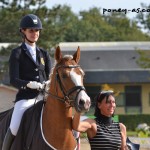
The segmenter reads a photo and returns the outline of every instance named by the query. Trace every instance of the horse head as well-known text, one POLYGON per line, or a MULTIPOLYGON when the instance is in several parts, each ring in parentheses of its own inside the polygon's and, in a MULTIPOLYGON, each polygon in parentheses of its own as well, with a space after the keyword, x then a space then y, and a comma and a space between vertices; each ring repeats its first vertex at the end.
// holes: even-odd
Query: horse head
POLYGON ((51 82, 53 82, 54 87, 50 87, 51 95, 55 96, 57 99, 65 103, 66 103, 66 105, 75 107, 76 111, 81 112, 85 112, 89 110, 91 102, 90 103, 90 99, 85 90, 85 88, 83 84, 84 72, 79 65, 80 55, 80 48, 78 47, 76 52, 72 55, 63 55, 59 46, 56 48, 55 55, 55 61, 56 61, 54 69, 53 67, 52 79, 51 77, 51 82), (56 94, 51 94, 54 93, 56 94))

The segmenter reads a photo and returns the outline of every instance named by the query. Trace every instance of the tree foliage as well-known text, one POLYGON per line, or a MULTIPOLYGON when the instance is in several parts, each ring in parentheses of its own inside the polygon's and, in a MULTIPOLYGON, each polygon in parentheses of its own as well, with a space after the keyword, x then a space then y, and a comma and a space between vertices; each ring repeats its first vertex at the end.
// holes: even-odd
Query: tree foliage
POLYGON ((89 42, 96 41, 147 41, 150 39, 148 35, 140 30, 138 26, 136 21, 132 21, 128 18, 127 18, 125 14, 119 13, 109 13, 105 15, 101 15, 100 8, 93 7, 87 11, 81 11, 78 15, 72 12, 71 8, 66 5, 60 6, 62 5, 57 5, 50 9, 45 5, 46 0, 11 0, 13 1, 5 0, 1 0, 0 3, 0 42, 10 42, 14 43, 21 42, 21 38, 19 32, 19 26, 20 20, 25 14, 32 13, 38 15, 41 20, 43 24, 43 29, 41 33, 41 37, 38 44, 42 47, 48 50, 53 46, 60 42, 77 42, 81 41, 82 42, 87 41, 85 42, 91 41, 89 42))
POLYGON ((143 68, 150 68, 150 51, 148 51, 138 50, 139 56, 140 56, 138 60, 137 61, 137 62, 139 65, 140 66, 143 68))
POLYGON ((106 22, 100 12, 100 9, 96 8, 93 8, 88 11, 84 11, 80 12, 80 15, 81 17, 79 21, 78 27, 78 31, 79 41, 97 41, 110 41, 112 40, 111 38, 114 34, 113 27, 106 22), (109 36, 109 40, 108 39, 109 36))
MULTIPOLYGON (((141 3, 141 10, 144 10, 144 12, 139 12, 136 17, 136 21, 139 26, 139 28, 142 30, 144 30, 149 33, 147 34, 150 35, 150 12, 149 14, 150 10, 150 4, 148 5, 147 5, 143 3, 141 3)), ((139 60, 136 62, 143 68, 150 68, 150 52, 148 51, 139 50, 138 52, 140 56, 139 60)))
POLYGON ((109 24, 114 28, 116 35, 114 39, 114 41, 147 41, 149 38, 147 34, 143 34, 141 30, 138 27, 136 23, 136 21, 128 19, 125 14, 121 13, 110 13, 112 14, 108 14, 105 18, 106 22, 108 22, 108 24, 109 24))
POLYGON ((147 5, 143 3, 141 3, 141 10, 144 10, 144 12, 139 12, 136 17, 137 24, 140 24, 139 28, 140 26, 140 29, 143 29, 149 32, 150 34, 150 12, 149 14, 150 10, 150 4, 148 5, 147 5))

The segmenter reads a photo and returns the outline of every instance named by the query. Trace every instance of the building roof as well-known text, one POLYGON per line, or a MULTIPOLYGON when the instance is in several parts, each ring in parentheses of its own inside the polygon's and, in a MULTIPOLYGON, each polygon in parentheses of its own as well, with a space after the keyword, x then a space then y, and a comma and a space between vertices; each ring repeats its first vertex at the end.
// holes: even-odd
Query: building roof
POLYGON ((79 47, 80 47, 82 51, 89 51, 93 50, 98 51, 103 50, 101 51, 105 50, 109 51, 109 50, 113 51, 120 50, 118 51, 123 50, 137 50, 139 49, 150 50, 150 42, 146 41, 147 42, 136 42, 138 41, 134 42, 127 41, 125 42, 72 42, 60 43, 59 45, 63 51, 75 51, 79 45, 79 47))
MULTIPOLYGON (((80 46, 81 52, 80 64, 81 68, 85 71, 86 77, 85 81, 87 82, 85 83, 150 83, 149 75, 150 69, 144 69, 140 67, 137 63, 139 56, 138 50, 146 51, 150 51, 150 42, 131 42, 128 41, 124 42, 74 42, 60 43, 59 45, 64 55, 65 54, 73 54, 76 50, 78 46, 80 46)), ((52 59, 52 63, 54 61, 53 57, 52 59)))
POLYGON ((93 50, 89 51, 83 51, 83 53, 81 49, 81 59, 80 63, 84 70, 101 70, 105 71, 110 70, 128 70, 137 69, 141 69, 137 63, 136 62, 139 57, 139 54, 135 51, 129 51, 127 52, 126 50, 118 51, 120 50, 116 51, 111 50, 109 51, 103 50, 97 51, 93 50))
POLYGON ((77 45, 81 45, 80 50, 81 48, 81 53, 80 64, 82 68, 86 71, 106 71, 111 70, 115 71, 122 70, 145 70, 138 65, 137 61, 139 58, 139 54, 138 52, 139 49, 148 51, 150 52, 150 42, 95 42, 89 43, 85 42, 79 43, 80 42, 76 43, 60 43, 60 47, 64 54, 72 54, 76 51, 77 47, 77 45), (136 48, 135 50, 135 45, 138 49, 138 50, 136 48))
POLYGON ((150 42, 82 42, 78 42, 74 43, 68 42, 70 43, 60 43, 59 45, 64 54, 73 54, 76 50, 78 46, 80 46, 81 52, 80 64, 86 75, 86 83, 150 83, 150 68, 148 69, 144 69, 140 67, 137 63, 138 58, 139 60, 139 55, 138 50, 149 51, 150 51, 150 42))
POLYGON ((145 71, 137 70, 131 71, 133 70, 128 71, 124 70, 125 71, 86 71, 85 74, 85 78, 84 82, 88 84, 95 84, 93 83, 100 84, 127 84, 132 83, 132 84, 136 83, 140 84, 145 83, 143 84, 150 83, 150 71, 145 71))

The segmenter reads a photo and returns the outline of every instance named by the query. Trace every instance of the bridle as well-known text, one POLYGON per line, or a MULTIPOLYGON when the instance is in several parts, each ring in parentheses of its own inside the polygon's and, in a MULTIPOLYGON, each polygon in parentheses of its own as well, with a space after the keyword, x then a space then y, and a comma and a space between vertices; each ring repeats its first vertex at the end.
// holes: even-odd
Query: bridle
POLYGON ((56 80, 54 81, 58 82, 60 88, 62 93, 63 93, 63 98, 59 97, 57 93, 57 95, 55 95, 50 92, 47 93, 47 94, 52 96, 56 98, 56 99, 61 101, 61 102, 65 103, 69 106, 73 106, 74 105, 73 102, 76 101, 77 98, 79 93, 80 93, 80 91, 84 90, 85 92, 85 87, 83 86, 75 86, 67 91, 66 90, 63 84, 62 83, 58 70, 61 68, 77 68, 81 66, 78 65, 60 65, 56 67, 56 80), (77 93, 75 97, 75 99, 71 99, 70 96, 73 92, 74 92, 77 91, 77 93))

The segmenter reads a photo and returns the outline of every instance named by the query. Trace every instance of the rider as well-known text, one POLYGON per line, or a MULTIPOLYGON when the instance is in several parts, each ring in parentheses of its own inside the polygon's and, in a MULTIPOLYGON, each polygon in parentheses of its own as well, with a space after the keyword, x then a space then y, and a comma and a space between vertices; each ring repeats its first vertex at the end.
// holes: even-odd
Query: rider
POLYGON ((20 29, 19 29, 22 36, 23 40, 22 44, 18 47, 12 50, 9 61, 9 66, 10 82, 14 87, 18 88, 18 92, 16 96, 13 114, 11 119, 10 126, 5 136, 2 148, 2 150, 9 150, 15 137, 17 134, 23 114, 28 108, 34 105, 34 103, 38 102, 38 101, 43 99, 39 93, 39 89, 43 87, 43 83, 49 79, 49 77, 51 66, 50 56, 49 56, 48 52, 38 47, 37 48, 36 42, 38 41, 40 33, 42 29, 42 25, 41 21, 36 15, 32 14, 29 14, 24 16, 21 20, 20 25, 20 29))

